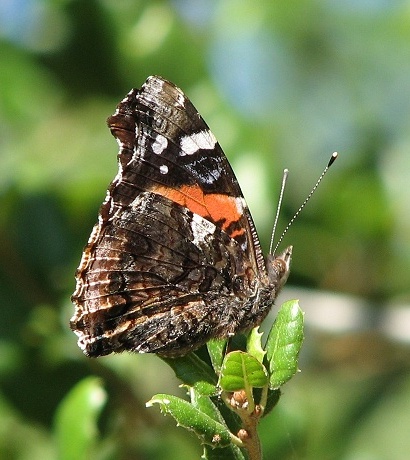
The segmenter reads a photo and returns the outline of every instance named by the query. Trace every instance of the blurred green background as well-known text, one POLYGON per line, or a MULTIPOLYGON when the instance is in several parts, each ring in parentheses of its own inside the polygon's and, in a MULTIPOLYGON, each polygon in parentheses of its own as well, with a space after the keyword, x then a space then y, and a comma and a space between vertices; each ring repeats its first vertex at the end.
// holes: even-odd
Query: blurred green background
POLYGON ((410 1, 400 0, 295 1, 207 0, 144 1, 132 0, 3 0, 0 4, 0 459, 195 459, 202 453, 196 438, 144 404, 156 392, 183 393, 168 367, 155 356, 122 354, 91 361, 83 356, 67 323, 74 310, 69 299, 74 287, 74 273, 109 183, 116 173, 116 144, 104 122, 131 87, 139 87, 148 75, 159 74, 173 81, 186 92, 219 139, 238 176, 264 246, 267 251, 282 171, 286 167, 291 170, 279 226, 283 228, 310 190, 334 149, 341 155, 309 204, 287 235, 283 244, 294 244, 293 271, 281 299, 298 297, 307 317, 306 340, 300 363, 302 371, 284 389, 284 394, 274 413, 262 422, 261 433, 266 459, 406 459, 410 450, 410 275, 410 1), (78 453, 82 441, 85 449, 82 458, 78 453))

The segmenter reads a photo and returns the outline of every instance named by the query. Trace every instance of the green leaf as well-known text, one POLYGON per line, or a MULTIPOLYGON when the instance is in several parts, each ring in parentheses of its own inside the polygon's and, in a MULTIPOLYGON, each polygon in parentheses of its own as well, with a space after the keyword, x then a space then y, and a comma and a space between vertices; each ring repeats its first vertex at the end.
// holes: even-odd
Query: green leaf
POLYGON ((190 396, 192 405, 196 408, 216 421, 225 425, 226 425, 225 421, 223 417, 218 409, 210 397, 201 395, 193 387, 190 391, 190 396))
POLYGON ((258 361, 262 363, 266 353, 262 347, 261 340, 263 333, 259 331, 259 325, 258 327, 253 328, 248 336, 247 341, 247 352, 251 355, 255 357, 258 361))
MULTIPOLYGON (((223 425, 228 429, 225 419, 215 404, 210 397, 197 394, 195 390, 191 389, 190 393, 191 399, 191 404, 199 410, 210 417, 217 422, 221 423, 223 425)), ((244 457, 239 447, 231 443, 229 446, 221 448, 215 448, 212 446, 205 444, 202 458, 208 460, 216 460, 220 459, 229 460, 244 460, 244 457)), ((228 411, 228 415, 233 415, 233 411, 228 411)), ((236 425, 232 423, 231 428, 236 425)), ((227 408, 224 404, 222 407, 227 408)))
POLYGON ((211 367, 202 360, 194 353, 189 353, 188 355, 178 358, 169 358, 161 357, 161 359, 167 363, 173 370, 177 378, 181 380, 186 385, 195 388, 201 395, 213 395, 217 393, 217 376, 211 367))
POLYGON ((190 392, 191 403, 198 409, 209 416, 213 419, 229 428, 231 432, 236 433, 240 429, 242 425, 240 420, 233 411, 229 409, 219 396, 211 398, 207 396, 200 395, 192 388, 190 392))
POLYGON ((91 458, 91 453, 94 447, 98 436, 97 421, 107 399, 106 393, 101 384, 100 378, 90 377, 81 381, 68 393, 60 404, 57 410, 54 424, 59 460, 69 460, 73 459, 84 460, 91 458))
POLYGON ((303 333, 304 315, 300 308, 297 300, 291 300, 283 304, 278 314, 275 322, 269 334, 266 345, 267 359, 269 363, 270 377, 269 381, 271 389, 278 388, 288 381, 298 370, 298 359, 304 336, 303 333))
POLYGON ((242 351, 235 351, 230 353, 225 357, 221 371, 220 380, 219 384, 223 390, 230 392, 244 389, 247 390, 251 387, 262 387, 266 385, 268 381, 268 377, 265 367, 254 357, 242 351))
POLYGON ((207 342, 208 353, 210 357, 212 365, 216 373, 219 374, 223 361, 225 354, 227 344, 228 340, 226 339, 212 339, 207 342))
POLYGON ((202 442, 217 447, 222 447, 230 445, 233 436, 225 425, 216 421, 211 417, 181 398, 165 394, 156 394, 145 405, 150 408, 154 404, 159 404, 162 412, 170 415, 175 419, 178 424, 195 433, 200 438, 202 442))

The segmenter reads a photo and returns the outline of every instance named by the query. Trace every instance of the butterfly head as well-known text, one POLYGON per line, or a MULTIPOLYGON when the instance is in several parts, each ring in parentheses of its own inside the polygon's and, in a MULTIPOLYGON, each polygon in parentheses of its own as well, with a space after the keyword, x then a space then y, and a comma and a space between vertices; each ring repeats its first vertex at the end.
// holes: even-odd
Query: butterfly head
POLYGON ((293 246, 288 246, 283 252, 276 255, 269 254, 267 257, 267 267, 270 284, 274 286, 275 290, 275 297, 287 281, 290 272, 290 268, 293 246))

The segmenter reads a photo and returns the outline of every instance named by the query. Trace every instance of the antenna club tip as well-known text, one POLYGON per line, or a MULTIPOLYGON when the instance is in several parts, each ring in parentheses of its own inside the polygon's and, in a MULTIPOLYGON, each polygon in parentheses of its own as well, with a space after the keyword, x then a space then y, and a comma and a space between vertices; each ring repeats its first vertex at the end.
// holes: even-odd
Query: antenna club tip
POLYGON ((338 156, 338 152, 333 152, 330 159, 328 164, 328 168, 332 165, 337 158, 338 156))

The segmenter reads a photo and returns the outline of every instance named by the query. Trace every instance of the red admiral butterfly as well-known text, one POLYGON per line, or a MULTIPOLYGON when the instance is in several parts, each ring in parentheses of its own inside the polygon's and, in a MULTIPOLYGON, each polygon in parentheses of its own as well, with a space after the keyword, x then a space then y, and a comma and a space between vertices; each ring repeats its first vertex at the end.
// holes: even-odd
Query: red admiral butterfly
POLYGON ((204 121, 190 101, 178 87, 160 77, 151 76, 140 89, 133 89, 119 104, 113 116, 108 119, 108 124, 120 147, 118 155, 119 171, 110 186, 76 274, 76 289, 71 299, 77 308, 69 326, 79 336, 78 345, 87 356, 95 357, 125 350, 158 353, 165 356, 181 356, 197 348, 212 338, 227 337, 261 324, 288 277, 292 246, 277 256, 270 254, 264 260, 253 221, 234 173, 220 146, 204 121))

